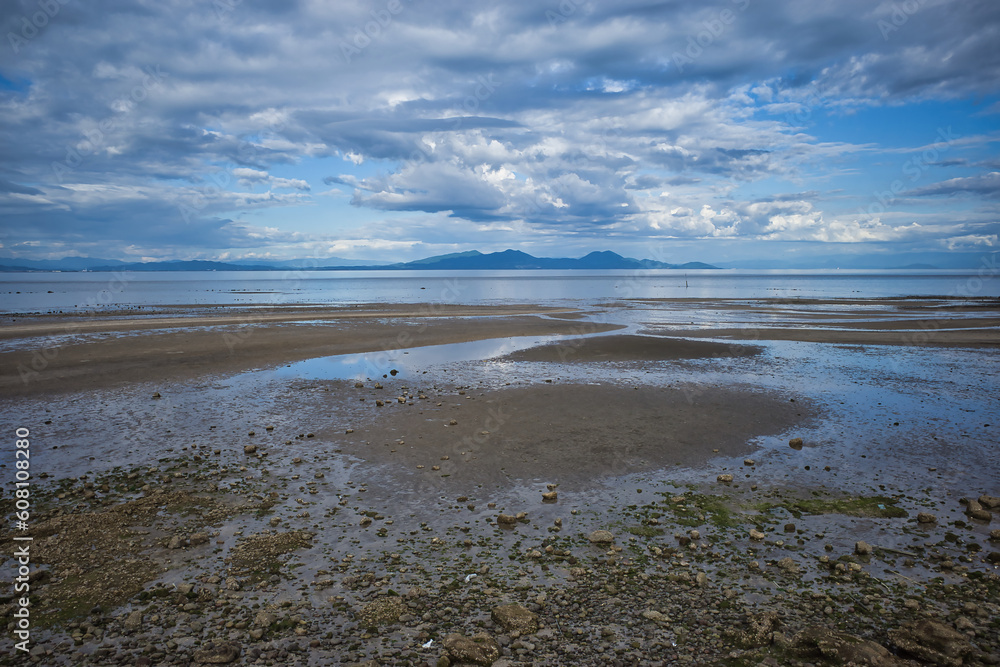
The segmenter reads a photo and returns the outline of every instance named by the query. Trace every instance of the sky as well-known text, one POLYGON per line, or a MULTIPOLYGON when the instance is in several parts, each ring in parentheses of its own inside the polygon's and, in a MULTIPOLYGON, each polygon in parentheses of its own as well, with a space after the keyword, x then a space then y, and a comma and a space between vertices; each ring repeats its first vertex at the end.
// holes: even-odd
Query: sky
POLYGON ((1000 245, 1000 6, 995 0, 933 0, 810 2, 767 0, 654 1, 542 0, 5 0, 0 11, 0 257, 34 259, 83 256, 125 260, 346 258, 399 261, 459 251, 519 249, 537 256, 580 256, 596 249, 663 261, 773 261, 846 255, 995 253, 1000 245))

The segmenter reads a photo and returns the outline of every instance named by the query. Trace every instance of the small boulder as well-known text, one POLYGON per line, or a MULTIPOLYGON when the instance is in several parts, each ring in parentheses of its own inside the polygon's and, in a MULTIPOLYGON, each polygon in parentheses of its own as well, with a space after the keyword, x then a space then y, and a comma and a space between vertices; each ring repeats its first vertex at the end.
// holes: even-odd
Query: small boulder
POLYGON ((864 541, 857 541, 855 545, 855 554, 863 556, 870 556, 873 552, 873 547, 864 541))
POLYGON ((206 532, 197 532, 190 535, 189 540, 190 544, 193 546, 204 544, 209 542, 209 534, 206 532))
POLYGON ((391 624, 397 622, 399 618, 406 610, 406 605, 401 597, 392 595, 386 595, 377 598, 363 607, 360 614, 363 624, 368 627, 391 624))
POLYGON ((538 630, 538 615, 518 604, 505 604, 492 610, 491 615, 492 621, 508 632, 518 632, 523 635, 533 633, 538 630))
POLYGON ((717 477, 717 481, 721 483, 732 483, 735 477, 731 474, 719 474, 717 477))
POLYGON ((474 665, 491 665, 500 657, 500 648, 497 642, 489 634, 481 633, 470 638, 460 634, 450 634, 444 638, 443 644, 449 658, 455 663, 466 663, 474 665))
POLYGON ((609 531, 605 530, 596 530, 591 533, 588 538, 591 543, 596 544, 609 544, 614 543, 615 539, 613 534, 609 531))
POLYGON ((498 525, 505 526, 512 526, 516 525, 517 521, 516 516, 502 513, 498 515, 496 520, 498 525))
POLYGON ((141 628, 143 623, 143 613, 139 610, 134 610, 126 618, 123 623, 124 629, 131 631, 135 631, 141 628))
POLYGON ((230 642, 221 642, 214 644, 210 644, 204 648, 194 652, 192 658, 195 663, 200 664, 226 664, 234 662, 240 655, 241 651, 237 644, 230 642))
POLYGON ((804 444, 802 438, 797 437, 790 440, 788 444, 793 449, 797 450, 801 450, 804 444))
POLYGON ((918 513, 917 518, 918 523, 927 524, 936 523, 937 519, 935 515, 926 512, 918 513))
POLYGON ((642 613, 642 617, 646 619, 656 623, 666 623, 670 621, 669 617, 658 611, 654 610, 647 610, 642 613))
POLYGON ((257 446, 255 445, 245 445, 244 448, 244 453, 248 455, 253 454, 257 452, 257 446))
POLYGON ((752 528, 749 532, 750 539, 757 541, 761 541, 765 539, 766 535, 762 532, 752 528))
POLYGON ((777 567, 787 574, 797 574, 801 571, 798 563, 790 557, 785 557, 777 562, 777 567))
POLYGON ((967 637, 950 626, 932 619, 924 619, 907 624, 898 629, 889 632, 890 638, 903 653, 921 660, 950 667, 958 667, 963 664, 963 657, 974 650, 967 637))
POLYGON ((724 631, 724 637, 740 648, 745 649, 752 649, 772 644, 774 634, 781 625, 780 618, 777 612, 768 611, 757 614, 748 614, 745 628, 737 630, 733 629, 724 631))
POLYGON ((991 496, 984 494, 979 497, 978 501, 983 507, 991 510, 1000 509, 1000 497, 991 496))
POLYGON ((822 627, 810 627, 797 634, 792 644, 801 658, 811 658, 826 664, 838 664, 867 665, 873 667, 888 667, 901 664, 887 649, 876 643, 856 636, 822 627))
POLYGON ((990 512, 986 510, 980 502, 976 500, 969 500, 966 509, 966 514, 972 518, 978 520, 988 522, 993 518, 990 512))
POLYGON ((259 611, 254 618, 254 626, 261 628, 267 628, 277 622, 278 618, 275 613, 267 611, 259 611))

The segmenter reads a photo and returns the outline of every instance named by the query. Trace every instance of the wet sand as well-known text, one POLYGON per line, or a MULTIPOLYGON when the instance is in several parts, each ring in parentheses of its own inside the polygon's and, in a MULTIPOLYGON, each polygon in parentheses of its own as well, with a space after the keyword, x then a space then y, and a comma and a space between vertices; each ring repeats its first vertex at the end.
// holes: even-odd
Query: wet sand
POLYGON ((715 456, 738 456, 753 450, 747 444, 756 437, 779 434, 815 415, 815 409, 775 393, 686 384, 670 387, 559 384, 545 384, 470 394, 407 392, 401 405, 394 393, 367 387, 349 391, 369 402, 384 399, 365 425, 355 428, 347 438, 338 427, 317 432, 317 437, 345 441, 343 452, 405 472, 438 478, 435 482, 460 494, 476 485, 500 486, 544 477, 546 482, 579 484, 601 478, 684 465, 701 464, 715 456))
POLYGON ((761 352, 761 348, 756 346, 685 340, 681 338, 631 335, 608 335, 596 337, 575 338, 530 348, 509 354, 506 358, 515 361, 569 362, 622 361, 654 361, 752 356, 761 352))
MULTIPOLYGON (((5 325, 0 331, 0 340, 18 341, 18 350, 0 353, 0 397, 85 390, 151 380, 190 380, 213 374, 269 367, 315 357, 410 348, 515 336, 540 336, 577 333, 581 326, 572 321, 543 318, 537 315, 567 311, 533 306, 476 307, 472 306, 410 305, 343 309, 282 308, 275 312, 247 311, 237 314, 139 319, 91 319, 80 317, 51 317, 5 325)), ((622 325, 590 324, 587 331, 610 331, 622 325)))

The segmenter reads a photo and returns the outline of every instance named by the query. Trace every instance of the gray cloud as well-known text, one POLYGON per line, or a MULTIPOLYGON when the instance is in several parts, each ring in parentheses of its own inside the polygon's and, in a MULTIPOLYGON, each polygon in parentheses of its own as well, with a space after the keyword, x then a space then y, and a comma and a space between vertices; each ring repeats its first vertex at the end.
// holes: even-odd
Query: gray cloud
POLYGON ((952 195, 963 193, 980 194, 993 199, 1000 199, 1000 172, 991 172, 986 174, 969 177, 962 177, 950 179, 912 190, 904 194, 911 196, 923 196, 952 195))
MULTIPOLYGON (((218 252, 280 240, 238 220, 265 209, 315 204, 310 182, 345 185, 353 206, 394 214, 423 214, 438 223, 448 217, 493 238, 515 228, 522 238, 578 235, 785 236, 798 233, 822 241, 824 225, 841 224, 823 209, 822 185, 810 184, 804 194, 736 201, 730 196, 737 187, 770 179, 815 180, 823 169, 869 147, 819 140, 803 127, 803 118, 871 106, 995 95, 1000 77, 1000 6, 996 2, 928 0, 900 16, 895 4, 852 0, 834 5, 768 0, 716 0, 706 3, 628 1, 553 4, 403 1, 391 16, 379 2, 148 3, 95 0, 66 3, 38 33, 0 49, 0 210, 6 230, 5 246, 59 240, 123 249, 199 248, 218 252)), ((959 192, 995 200, 997 184, 987 176, 953 178, 910 191, 914 198, 959 192)), ((22 17, 38 11, 34 0, 15 0, 0 9, 2 33, 22 34, 22 17)), ((950 157, 938 169, 977 163, 973 157, 950 157)), ((282 244, 315 237, 288 233, 282 244)), ((429 239, 430 227, 406 220, 429 239)))

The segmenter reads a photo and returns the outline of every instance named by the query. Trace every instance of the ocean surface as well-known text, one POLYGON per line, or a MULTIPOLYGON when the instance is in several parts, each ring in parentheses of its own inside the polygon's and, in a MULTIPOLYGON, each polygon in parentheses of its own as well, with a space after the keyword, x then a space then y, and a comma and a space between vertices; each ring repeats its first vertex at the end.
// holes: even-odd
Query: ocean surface
POLYGON ((589 303, 609 299, 644 298, 750 299, 771 298, 870 298, 911 296, 1000 297, 1000 276, 994 267, 977 270, 887 270, 879 271, 831 270, 769 270, 441 271, 144 272, 16 273, 0 274, 0 313, 43 313, 84 311, 97 309, 232 305, 255 306, 294 305, 337 305, 361 303, 438 303, 473 304, 530 303, 548 304, 589 303))

